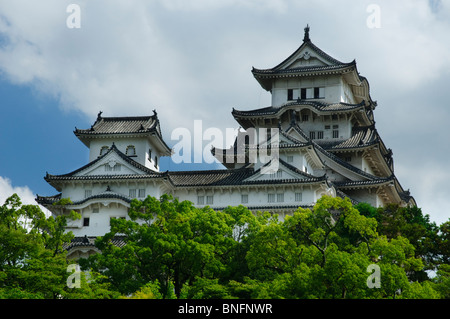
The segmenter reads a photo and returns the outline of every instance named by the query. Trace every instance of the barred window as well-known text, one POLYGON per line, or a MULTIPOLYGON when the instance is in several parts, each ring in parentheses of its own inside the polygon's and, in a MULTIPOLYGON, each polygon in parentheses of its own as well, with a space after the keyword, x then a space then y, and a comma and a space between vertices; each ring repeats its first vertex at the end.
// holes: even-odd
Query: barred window
POLYGON ((128 147, 127 145, 126 151, 126 155, 129 156, 136 156, 136 151, 135 146, 131 145, 129 145, 128 147))
POLYGON ((278 193, 277 196, 277 202, 284 202, 284 194, 282 193, 278 193))

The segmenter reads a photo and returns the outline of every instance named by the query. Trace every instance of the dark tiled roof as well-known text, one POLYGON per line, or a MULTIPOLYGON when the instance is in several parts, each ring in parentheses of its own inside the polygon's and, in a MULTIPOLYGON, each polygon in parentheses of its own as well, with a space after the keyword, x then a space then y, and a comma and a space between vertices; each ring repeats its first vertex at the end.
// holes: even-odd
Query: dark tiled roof
POLYGON ((111 134, 143 133, 155 131, 159 123, 158 119, 156 115, 150 116, 128 117, 102 117, 100 112, 97 119, 90 129, 76 129, 75 132, 76 135, 88 135, 111 134))
POLYGON ((338 181, 333 182, 333 184, 340 188, 345 188, 363 186, 368 186, 384 184, 392 182, 394 182, 395 177, 393 176, 389 176, 391 177, 381 178, 375 178, 371 180, 359 181, 352 181, 336 182, 338 181))
POLYGON ((72 180, 111 179, 117 178, 120 179, 129 178, 133 179, 145 177, 163 177, 165 173, 156 172, 144 166, 133 160, 123 153, 113 144, 111 148, 108 151, 108 152, 89 163, 78 169, 69 173, 61 175, 52 175, 47 173, 45 179, 46 181, 57 180, 72 180), (78 176, 74 176, 78 173, 88 168, 93 166, 107 156, 113 152, 114 152, 120 156, 123 160, 131 165, 136 168, 146 173, 146 175, 98 175, 92 176, 93 175, 83 176, 85 175, 78 176))
MULTIPOLYGON (((90 200, 97 199, 119 199, 125 201, 126 203, 130 203, 132 199, 132 198, 129 197, 122 194, 117 193, 110 190, 107 190, 103 192, 80 200, 72 202, 72 205, 79 205, 84 203, 90 200)), ((50 196, 46 197, 37 195, 36 200, 39 204, 44 205, 52 205, 61 199, 61 194, 56 194, 58 195, 50 196)))
POLYGON ((365 107, 365 100, 358 104, 352 104, 340 102, 341 103, 328 103, 312 100, 304 100, 298 99, 298 100, 290 102, 284 104, 280 107, 273 107, 273 106, 251 110, 245 111, 236 110, 233 107, 232 114, 235 117, 256 117, 272 115, 278 114, 282 112, 286 109, 295 106, 300 106, 302 105, 311 106, 315 109, 320 112, 339 112, 354 111, 365 107))
POLYGON ((51 196, 41 196, 37 195, 35 200, 38 204, 45 205, 50 205, 60 200, 62 195, 60 192, 59 194, 51 196))
POLYGON ((345 149, 352 149, 365 147, 373 145, 379 142, 380 140, 379 136, 373 124, 370 126, 353 129, 353 135, 349 139, 331 142, 323 140, 323 141, 317 139, 316 143, 328 151, 340 150, 345 149))
POLYGON ((218 170, 192 171, 179 171, 169 172, 168 175, 174 186, 180 187, 199 186, 211 186, 232 185, 236 185, 240 184, 243 180, 253 174, 253 169, 247 168, 240 168, 242 169, 218 170))
POLYGON ((356 66, 356 60, 349 63, 345 63, 337 65, 323 66, 310 66, 300 67, 289 69, 278 69, 274 68, 270 69, 260 69, 252 68, 252 73, 257 77, 259 76, 280 75, 298 74, 303 73, 315 73, 332 72, 330 71, 338 72, 356 66))
POLYGON ((315 45, 309 40, 307 41, 303 41, 302 45, 296 50, 288 57, 280 63, 274 67, 270 69, 259 69, 253 68, 254 73, 255 72, 268 73, 273 72, 279 69, 287 62, 296 55, 302 50, 306 47, 308 47, 314 52, 318 55, 326 60, 331 66, 338 67, 346 66, 348 65, 355 64, 355 60, 349 63, 344 63, 332 57, 319 48, 315 45))
POLYGON ((149 116, 121 117, 101 117, 102 112, 99 113, 97 119, 91 127, 90 129, 81 129, 75 128, 74 134, 84 143, 87 138, 95 136, 108 135, 142 135, 155 134, 159 139, 162 146, 166 153, 170 154, 170 149, 163 139, 161 131, 160 124, 156 111, 153 111, 155 115, 149 116))
MULTIPOLYGON (((94 248, 95 246, 95 240, 98 238, 94 236, 86 236, 82 237, 74 237, 71 242, 64 245, 63 244, 63 249, 67 251, 68 251, 74 248, 81 247, 90 247, 94 248)), ((126 245, 125 236, 115 236, 111 239, 111 243, 116 246, 120 248, 126 245)))

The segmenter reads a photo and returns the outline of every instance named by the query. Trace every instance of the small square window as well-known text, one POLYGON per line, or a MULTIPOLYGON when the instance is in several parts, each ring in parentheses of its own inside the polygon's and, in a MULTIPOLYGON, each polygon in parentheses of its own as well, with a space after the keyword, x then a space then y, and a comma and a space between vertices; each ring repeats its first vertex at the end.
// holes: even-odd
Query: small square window
POLYGON ((302 194, 300 191, 299 193, 295 193, 295 201, 297 202, 301 202, 302 200, 302 194))
POLYGON ((268 202, 271 203, 275 202, 275 194, 268 194, 268 202))
POLYGON ((283 193, 279 193, 278 195, 277 193, 277 202, 284 202, 284 195, 283 193))
POLYGON ((293 161, 293 156, 292 155, 288 155, 286 158, 286 159, 288 163, 292 163, 293 161))
POLYGON ((241 197, 241 203, 245 204, 248 203, 248 194, 242 194, 241 197))
POLYGON ((92 190, 88 189, 90 190, 86 189, 85 192, 85 198, 88 198, 92 196, 92 190))
POLYGON ((129 189, 129 197, 132 198, 136 198, 136 189, 129 189))
POLYGON ((85 217, 84 219, 83 217, 83 226, 88 227, 90 223, 90 219, 89 217, 85 217))
POLYGON ((140 198, 144 198, 146 196, 146 192, 145 189, 139 189, 138 193, 139 197, 140 198))
POLYGON ((208 205, 212 205, 213 203, 213 196, 206 196, 206 204, 208 205))
POLYGON ((197 196, 197 204, 200 205, 204 205, 205 197, 206 196, 197 196))

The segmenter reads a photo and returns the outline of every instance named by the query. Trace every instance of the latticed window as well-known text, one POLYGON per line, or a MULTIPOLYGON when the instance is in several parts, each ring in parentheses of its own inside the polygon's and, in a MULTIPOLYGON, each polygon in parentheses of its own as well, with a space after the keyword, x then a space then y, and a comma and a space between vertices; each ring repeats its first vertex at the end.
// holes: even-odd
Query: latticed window
POLYGON ((101 156, 107 153, 109 149, 109 147, 107 146, 102 146, 100 152, 100 156, 101 156))
POLYGON ((136 151, 135 146, 131 145, 129 145, 128 147, 127 145, 126 151, 126 155, 129 156, 136 156, 136 151))

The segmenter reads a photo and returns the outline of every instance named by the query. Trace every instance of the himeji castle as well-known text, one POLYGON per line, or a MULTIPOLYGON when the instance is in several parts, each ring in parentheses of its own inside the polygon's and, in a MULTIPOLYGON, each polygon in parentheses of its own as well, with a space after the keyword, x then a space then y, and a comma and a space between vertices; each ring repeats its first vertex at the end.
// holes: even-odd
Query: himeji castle
POLYGON ((104 117, 101 111, 91 127, 87 129, 75 129, 74 134, 89 150, 89 163, 79 169, 63 175, 46 174, 45 179, 58 193, 52 196, 37 196, 36 201, 50 210, 54 215, 67 214, 72 210, 79 212, 83 218, 72 222, 67 227, 76 237, 68 248, 70 258, 85 257, 97 251, 94 245, 95 238, 108 232, 111 218, 128 218, 128 209, 133 198, 143 199, 150 195, 158 198, 164 194, 169 194, 181 201, 188 200, 198 207, 209 206, 217 211, 230 206, 244 205, 253 211, 266 211, 279 215, 280 220, 300 207, 311 207, 323 195, 347 197, 355 203, 365 202, 377 207, 392 203, 404 206, 417 204, 408 191, 403 188, 394 174, 393 152, 383 142, 375 126, 374 113, 377 104, 370 96, 368 80, 359 74, 355 61, 343 63, 330 56, 312 43, 307 25, 301 46, 275 67, 267 69, 252 68, 252 74, 264 90, 271 92, 272 106, 250 110, 232 109, 231 113, 241 128, 232 147, 228 149, 213 148, 212 153, 224 165, 224 169, 196 171, 160 171, 160 157, 172 156, 173 152, 164 141, 156 111, 152 115, 139 117, 104 117), (71 198, 72 204, 64 206, 53 205, 62 198, 71 198))

